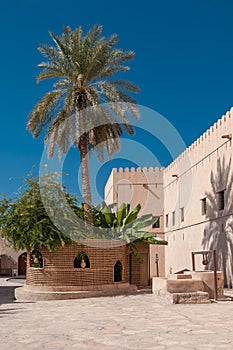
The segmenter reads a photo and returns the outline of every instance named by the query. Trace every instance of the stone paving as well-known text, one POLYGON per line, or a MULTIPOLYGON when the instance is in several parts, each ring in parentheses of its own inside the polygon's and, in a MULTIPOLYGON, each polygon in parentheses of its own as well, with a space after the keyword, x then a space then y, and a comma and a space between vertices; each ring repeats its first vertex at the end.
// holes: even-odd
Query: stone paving
POLYGON ((131 350, 170 349, 174 350, 189 349, 233 349, 233 301, 227 301, 209 304, 195 305, 163 305, 156 303, 153 294, 145 294, 126 296, 92 298, 88 299, 54 301, 32 302, 13 302, 12 289, 20 285, 15 282, 7 282, 0 278, 0 350, 43 349, 50 350, 69 349, 90 350, 94 349, 101 350, 131 350), (11 291, 8 296, 7 287, 11 291))

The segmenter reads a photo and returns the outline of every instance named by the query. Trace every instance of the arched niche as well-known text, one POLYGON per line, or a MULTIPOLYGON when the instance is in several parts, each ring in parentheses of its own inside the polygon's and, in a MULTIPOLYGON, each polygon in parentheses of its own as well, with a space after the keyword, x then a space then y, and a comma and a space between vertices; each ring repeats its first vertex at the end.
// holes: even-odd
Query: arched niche
POLYGON ((41 253, 37 250, 33 250, 31 253, 30 258, 30 266, 36 268, 43 268, 43 257, 41 253))
POLYGON ((122 280, 122 264, 119 260, 115 263, 114 268, 114 282, 121 282, 122 280))
POLYGON ((74 268, 90 268, 90 261, 87 255, 84 251, 80 251, 74 260, 74 268))
POLYGON ((21 254, 18 258, 18 275, 22 276, 26 276, 26 264, 27 256, 27 252, 25 252, 21 254))

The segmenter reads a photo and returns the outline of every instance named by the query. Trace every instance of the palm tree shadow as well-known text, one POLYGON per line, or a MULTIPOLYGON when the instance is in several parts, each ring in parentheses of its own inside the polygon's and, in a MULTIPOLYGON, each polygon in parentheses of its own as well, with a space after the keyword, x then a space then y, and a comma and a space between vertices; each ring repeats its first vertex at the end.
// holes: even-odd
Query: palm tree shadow
MULTIPOLYGON (((224 287, 233 288, 233 267, 232 263, 233 241, 233 221, 232 217, 233 209, 233 203, 232 199, 233 191, 233 174, 231 171, 231 159, 227 165, 224 156, 221 161, 219 158, 217 161, 217 170, 215 174, 212 170, 211 173, 210 179, 211 185, 211 191, 206 193, 207 200, 206 203, 206 219, 208 222, 205 227, 202 242, 203 250, 211 250, 216 249, 217 259, 217 269, 224 272, 224 287), (220 191, 224 191, 224 207, 221 211, 220 209, 218 194, 220 191)), ((211 253, 209 263, 204 269, 213 269, 213 258, 211 253)))

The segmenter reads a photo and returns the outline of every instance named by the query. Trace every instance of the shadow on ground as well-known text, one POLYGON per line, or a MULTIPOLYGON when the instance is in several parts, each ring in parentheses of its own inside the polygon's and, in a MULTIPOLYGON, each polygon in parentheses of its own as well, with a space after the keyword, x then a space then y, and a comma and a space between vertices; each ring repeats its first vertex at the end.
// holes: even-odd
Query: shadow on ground
POLYGON ((0 286, 0 304, 13 303, 15 300, 15 289, 19 287, 20 286, 0 286))

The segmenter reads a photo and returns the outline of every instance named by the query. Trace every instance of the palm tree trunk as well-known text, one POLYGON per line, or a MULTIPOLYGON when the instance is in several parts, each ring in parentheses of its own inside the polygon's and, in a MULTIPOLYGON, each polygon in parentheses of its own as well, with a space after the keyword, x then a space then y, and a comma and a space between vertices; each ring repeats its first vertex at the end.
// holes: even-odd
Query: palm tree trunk
POLYGON ((84 218, 85 222, 90 223, 92 222, 92 216, 91 212, 92 204, 92 200, 90 184, 89 168, 88 153, 88 139, 86 133, 85 133, 80 137, 79 146, 81 162, 82 187, 82 193, 84 204, 84 218))

